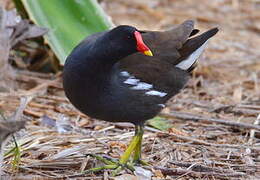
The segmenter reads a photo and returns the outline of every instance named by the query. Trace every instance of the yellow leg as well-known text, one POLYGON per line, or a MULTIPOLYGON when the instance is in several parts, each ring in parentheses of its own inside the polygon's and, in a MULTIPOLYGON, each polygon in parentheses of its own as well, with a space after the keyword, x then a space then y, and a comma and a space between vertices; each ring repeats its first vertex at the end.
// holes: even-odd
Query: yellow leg
POLYGON ((143 126, 137 126, 136 129, 135 135, 140 137, 134 152, 133 158, 133 162, 136 163, 140 163, 141 157, 142 141, 144 131, 143 130, 143 126))
POLYGON ((133 152, 135 152, 135 155, 133 156, 139 156, 140 158, 141 144, 143 133, 143 128, 140 126, 136 126, 135 135, 130 143, 128 147, 124 153, 121 157, 119 161, 121 165, 122 164, 126 164, 130 157, 133 152))
POLYGON ((145 163, 142 161, 141 160, 141 149, 143 133, 143 126, 140 125, 136 126, 135 127, 135 136, 134 136, 126 150, 121 157, 118 162, 117 162, 110 160, 107 159, 100 156, 94 155, 89 155, 101 161, 106 164, 105 166, 91 169, 86 171, 87 172, 93 172, 106 169, 115 169, 111 176, 113 176, 117 174, 124 168, 130 169, 130 170, 134 171, 133 164, 138 163, 144 164, 147 165, 147 163, 145 163), (133 162, 128 163, 130 158, 133 153, 133 162))
POLYGON ((82 173, 87 174, 93 172, 98 172, 98 171, 110 169, 114 169, 118 167, 115 163, 114 165, 105 165, 100 167, 92 168, 82 172, 82 173))
POLYGON ((133 158, 135 164, 135 161, 139 161, 141 156, 141 144, 143 133, 143 126, 135 126, 135 135, 130 143, 128 147, 124 153, 121 157, 119 161, 120 166, 116 169, 115 170, 112 174, 112 176, 114 176, 120 172, 124 166, 128 167, 128 168, 133 171, 134 170, 133 168, 129 168, 130 166, 127 165, 127 163, 132 153, 134 153, 134 157, 133 158))

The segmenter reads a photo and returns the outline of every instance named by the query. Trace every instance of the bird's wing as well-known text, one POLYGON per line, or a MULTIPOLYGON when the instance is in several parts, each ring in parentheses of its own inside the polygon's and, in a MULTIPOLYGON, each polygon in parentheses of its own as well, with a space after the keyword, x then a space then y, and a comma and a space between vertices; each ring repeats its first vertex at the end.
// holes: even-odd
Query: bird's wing
POLYGON ((150 48, 154 55, 154 57, 156 57, 163 61, 166 61, 170 63, 174 63, 175 60, 181 57, 180 53, 177 51, 182 47, 185 42, 194 31, 194 22, 191 20, 187 20, 181 24, 167 31, 142 31, 142 36, 144 41, 148 46, 150 48))
POLYGON ((150 48, 154 55, 153 57, 145 56, 140 53, 136 53, 125 58, 119 62, 119 66, 120 70, 125 71, 142 81, 152 84, 159 90, 163 90, 168 92, 172 91, 173 87, 181 89, 187 81, 189 73, 202 51, 205 47, 205 44, 208 39, 216 34, 218 30, 215 28, 195 37, 190 37, 200 32, 196 29, 194 29, 194 22, 191 20, 189 20, 167 31, 162 32, 154 31, 141 31, 145 44, 150 48))

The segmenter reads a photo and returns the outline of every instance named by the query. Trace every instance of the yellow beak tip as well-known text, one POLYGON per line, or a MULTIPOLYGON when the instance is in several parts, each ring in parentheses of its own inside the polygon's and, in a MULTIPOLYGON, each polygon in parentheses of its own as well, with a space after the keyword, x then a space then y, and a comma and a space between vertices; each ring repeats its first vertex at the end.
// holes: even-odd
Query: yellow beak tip
POLYGON ((152 52, 149 50, 145 51, 142 53, 147 56, 153 56, 152 52))

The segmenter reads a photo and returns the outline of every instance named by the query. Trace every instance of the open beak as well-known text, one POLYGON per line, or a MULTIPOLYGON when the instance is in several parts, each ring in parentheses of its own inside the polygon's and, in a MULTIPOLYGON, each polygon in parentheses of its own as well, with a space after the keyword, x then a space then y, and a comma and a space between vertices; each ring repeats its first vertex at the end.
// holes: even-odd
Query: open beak
POLYGON ((153 56, 152 52, 151 51, 143 41, 141 33, 137 31, 135 31, 134 34, 136 39, 137 45, 137 50, 147 56, 153 56))

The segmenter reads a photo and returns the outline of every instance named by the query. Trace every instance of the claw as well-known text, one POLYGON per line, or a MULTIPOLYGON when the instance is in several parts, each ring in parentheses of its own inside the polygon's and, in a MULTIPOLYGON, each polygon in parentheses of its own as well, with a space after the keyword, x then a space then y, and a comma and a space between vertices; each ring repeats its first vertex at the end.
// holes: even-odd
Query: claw
POLYGON ((101 156, 94 154, 86 154, 86 156, 90 156, 102 162, 107 165, 111 165, 118 164, 118 162, 113 160, 112 158, 109 158, 101 156))
POLYGON ((97 172, 102 170, 111 169, 115 169, 119 166, 115 164, 113 165, 106 165, 99 167, 92 168, 82 172, 82 173, 87 174, 93 172, 97 172))
POLYGON ((128 169, 132 171, 132 172, 135 170, 134 167, 135 164, 148 165, 150 165, 146 162, 141 160, 141 148, 143 132, 143 126, 136 126, 135 136, 133 138, 131 142, 126 150, 119 160, 117 161, 111 158, 106 157, 93 154, 86 154, 86 156, 90 156, 104 163, 105 165, 101 167, 92 168, 88 170, 83 172, 84 173, 96 172, 99 171, 107 169, 113 169, 112 176, 116 176, 118 173, 124 169, 128 169), (133 160, 129 162, 130 156, 133 155, 133 160))

